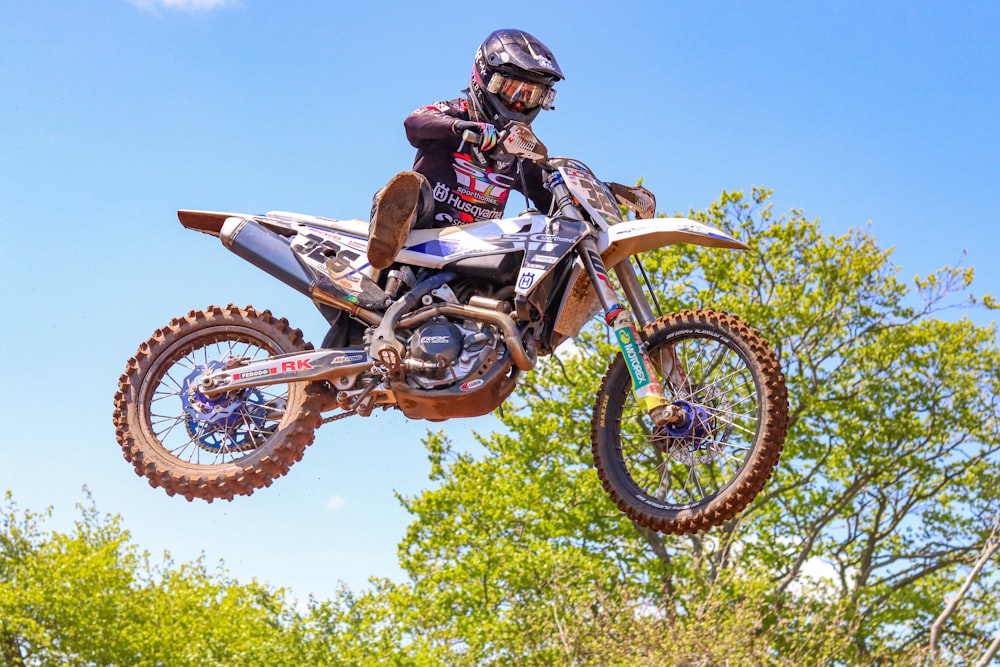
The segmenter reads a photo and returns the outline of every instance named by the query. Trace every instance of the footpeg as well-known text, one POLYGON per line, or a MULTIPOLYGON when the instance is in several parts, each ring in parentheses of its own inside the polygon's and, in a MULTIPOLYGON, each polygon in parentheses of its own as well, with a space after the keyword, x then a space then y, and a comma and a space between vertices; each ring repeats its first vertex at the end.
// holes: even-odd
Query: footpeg
POLYGON ((377 351, 377 355, 380 362, 390 371, 398 369, 402 365, 402 360, 397 350, 390 346, 385 346, 377 351))

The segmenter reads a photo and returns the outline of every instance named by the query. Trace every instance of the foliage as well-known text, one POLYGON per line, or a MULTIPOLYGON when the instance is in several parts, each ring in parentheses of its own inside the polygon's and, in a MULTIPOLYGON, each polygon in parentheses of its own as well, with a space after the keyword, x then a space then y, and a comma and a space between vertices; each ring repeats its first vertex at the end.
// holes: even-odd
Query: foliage
POLYGON ((288 665, 297 649, 292 627, 293 614, 280 591, 271 591, 256 583, 240 585, 222 572, 210 573, 201 562, 177 566, 168 559, 155 565, 147 553, 138 553, 117 517, 101 517, 92 506, 82 506, 73 533, 45 532, 43 524, 51 515, 19 510, 8 493, 0 518, 0 655, 4 665, 134 665, 193 666, 245 664, 288 665))
MULTIPOLYGON (((926 643, 927 630, 948 591, 954 589, 956 567, 973 559, 999 511, 1000 431, 997 420, 998 358, 993 327, 978 327, 967 319, 948 321, 936 317, 972 284, 972 269, 946 267, 925 278, 916 277, 912 291, 899 280, 888 251, 880 250, 869 233, 857 229, 842 237, 821 236, 818 223, 805 220, 800 213, 772 222, 764 191, 756 191, 752 203, 728 194, 702 217, 717 225, 729 222, 751 241, 753 252, 730 264, 715 256, 680 259, 677 269, 696 264, 704 277, 698 299, 716 298, 722 308, 744 308, 750 321, 774 324, 767 333, 778 350, 788 379, 792 418, 784 467, 744 520, 750 526, 733 526, 733 535, 752 530, 740 557, 762 564, 774 579, 779 606, 808 564, 820 559, 831 567, 836 598, 849 604, 850 617, 860 619, 854 647, 859 660, 876 647, 913 646, 926 643)), ((978 627, 996 624, 998 610, 994 607, 978 627)), ((982 638, 974 633, 955 642, 970 647, 982 638)))
MULTIPOLYGON (((380 609, 379 628, 393 628, 400 664, 680 664, 864 664, 923 661, 929 626, 1000 511, 997 403, 1000 361, 993 328, 938 317, 967 293, 973 270, 947 267, 908 286, 867 229, 829 237, 798 211, 774 220, 766 190, 751 194, 726 193, 706 211, 691 215, 743 238, 752 250, 741 254, 680 245, 643 257, 663 310, 705 306, 736 313, 758 326, 777 349, 788 379, 791 421, 785 456, 771 484, 740 518, 711 533, 669 538, 640 529, 621 517, 601 490, 588 453, 590 416, 599 378, 614 351, 602 329, 589 330, 524 381, 502 420, 508 431, 480 439, 484 454, 455 453, 440 433, 427 441, 436 488, 402 501, 415 518, 399 550, 410 581, 350 602, 349 610, 380 609)), ((996 605, 969 603, 944 638, 950 656, 978 655, 1000 618, 996 605)), ((971 595, 978 602, 996 595, 988 578, 971 595)))
POLYGON ((427 436, 432 488, 400 501, 414 518, 398 550, 406 582, 374 581, 367 591, 347 590, 298 612, 279 592, 207 571, 203 564, 155 564, 132 546, 117 521, 84 507, 73 534, 46 533, 40 528, 47 516, 18 511, 9 496, 0 523, 0 654, 9 665, 518 665, 922 665, 968 663, 981 655, 1000 619, 996 575, 975 578, 943 630, 940 655, 926 654, 930 625, 963 579, 1000 511, 1000 427, 997 416, 1000 360, 994 329, 945 314, 964 301, 994 307, 991 296, 969 297, 973 270, 945 267, 908 285, 866 228, 831 237, 797 211, 775 219, 765 190, 726 193, 706 211, 689 214, 744 239, 752 249, 744 254, 678 245, 642 257, 661 309, 708 307, 734 312, 760 329, 778 352, 790 389, 790 428, 784 457, 769 486, 740 517, 709 533, 667 537, 637 527, 620 514, 601 489, 590 455, 590 419, 598 381, 616 350, 602 328, 592 327, 526 377, 501 416, 505 431, 479 438, 479 452, 456 451, 441 432, 427 436))

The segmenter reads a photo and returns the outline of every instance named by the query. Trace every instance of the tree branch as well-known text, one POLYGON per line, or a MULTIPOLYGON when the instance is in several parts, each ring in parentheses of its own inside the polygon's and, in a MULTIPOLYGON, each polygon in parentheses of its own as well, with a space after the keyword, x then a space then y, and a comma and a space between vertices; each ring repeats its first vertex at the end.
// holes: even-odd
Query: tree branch
MULTIPOLYGON (((936 653, 938 649, 938 641, 943 625, 952 614, 968 591, 988 560, 1000 547, 1000 541, 997 534, 1000 527, 1000 517, 998 517, 980 555, 962 586, 931 626, 929 648, 932 653, 936 653)), ((993 652, 994 656, 996 652, 994 648, 993 652)), ((1000 641, 999 635, 997 641, 1000 641)))

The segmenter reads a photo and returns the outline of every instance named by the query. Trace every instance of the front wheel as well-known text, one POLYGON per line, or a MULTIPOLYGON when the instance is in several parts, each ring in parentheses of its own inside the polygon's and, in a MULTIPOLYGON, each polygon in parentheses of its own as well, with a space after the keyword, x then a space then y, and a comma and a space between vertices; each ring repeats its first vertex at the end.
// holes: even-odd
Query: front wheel
POLYGON ((128 363, 115 398, 114 423, 124 456, 149 483, 189 499, 231 499, 236 495, 247 495, 282 475, 302 456, 321 420, 302 382, 245 389, 208 397, 197 390, 201 377, 234 362, 249 361, 309 349, 299 330, 291 328, 286 320, 274 318, 270 312, 232 306, 191 312, 155 332, 128 363))
POLYGON ((775 355, 758 332, 734 316, 708 309, 674 313, 655 321, 642 331, 650 358, 660 376, 667 399, 682 409, 685 416, 680 422, 658 428, 634 399, 630 373, 620 353, 610 366, 597 397, 592 424, 592 443, 595 465, 604 487, 619 508, 638 524, 665 533, 691 533, 718 526, 744 509, 765 486, 782 452, 787 422, 787 398, 785 382, 775 355))

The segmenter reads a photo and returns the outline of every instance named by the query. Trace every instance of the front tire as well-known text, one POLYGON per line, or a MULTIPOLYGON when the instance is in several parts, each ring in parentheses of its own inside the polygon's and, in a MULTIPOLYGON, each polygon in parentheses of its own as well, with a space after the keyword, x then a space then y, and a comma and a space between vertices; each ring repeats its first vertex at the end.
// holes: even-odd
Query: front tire
POLYGON ((646 412, 638 406, 633 395, 631 377, 620 353, 610 366, 597 397, 592 424, 592 445, 595 465, 603 485, 618 507, 639 525, 665 533, 682 534, 705 530, 723 524, 745 508, 764 487, 782 453, 787 421, 787 396, 785 382, 775 355, 758 332, 734 316, 710 310, 678 312, 658 319, 642 331, 649 356, 660 376, 667 399, 683 408, 687 417, 682 423, 657 428, 646 412))
POLYGON ((300 460, 321 421, 319 410, 313 407, 303 383, 257 387, 208 398, 193 390, 200 375, 217 369, 235 357, 251 360, 310 349, 299 330, 291 328, 286 320, 274 318, 270 312, 231 306, 191 312, 155 332, 128 363, 115 396, 114 420, 119 444, 138 475, 146 477, 151 485, 188 498, 232 500, 235 495, 248 495, 286 473, 293 463, 300 460))

